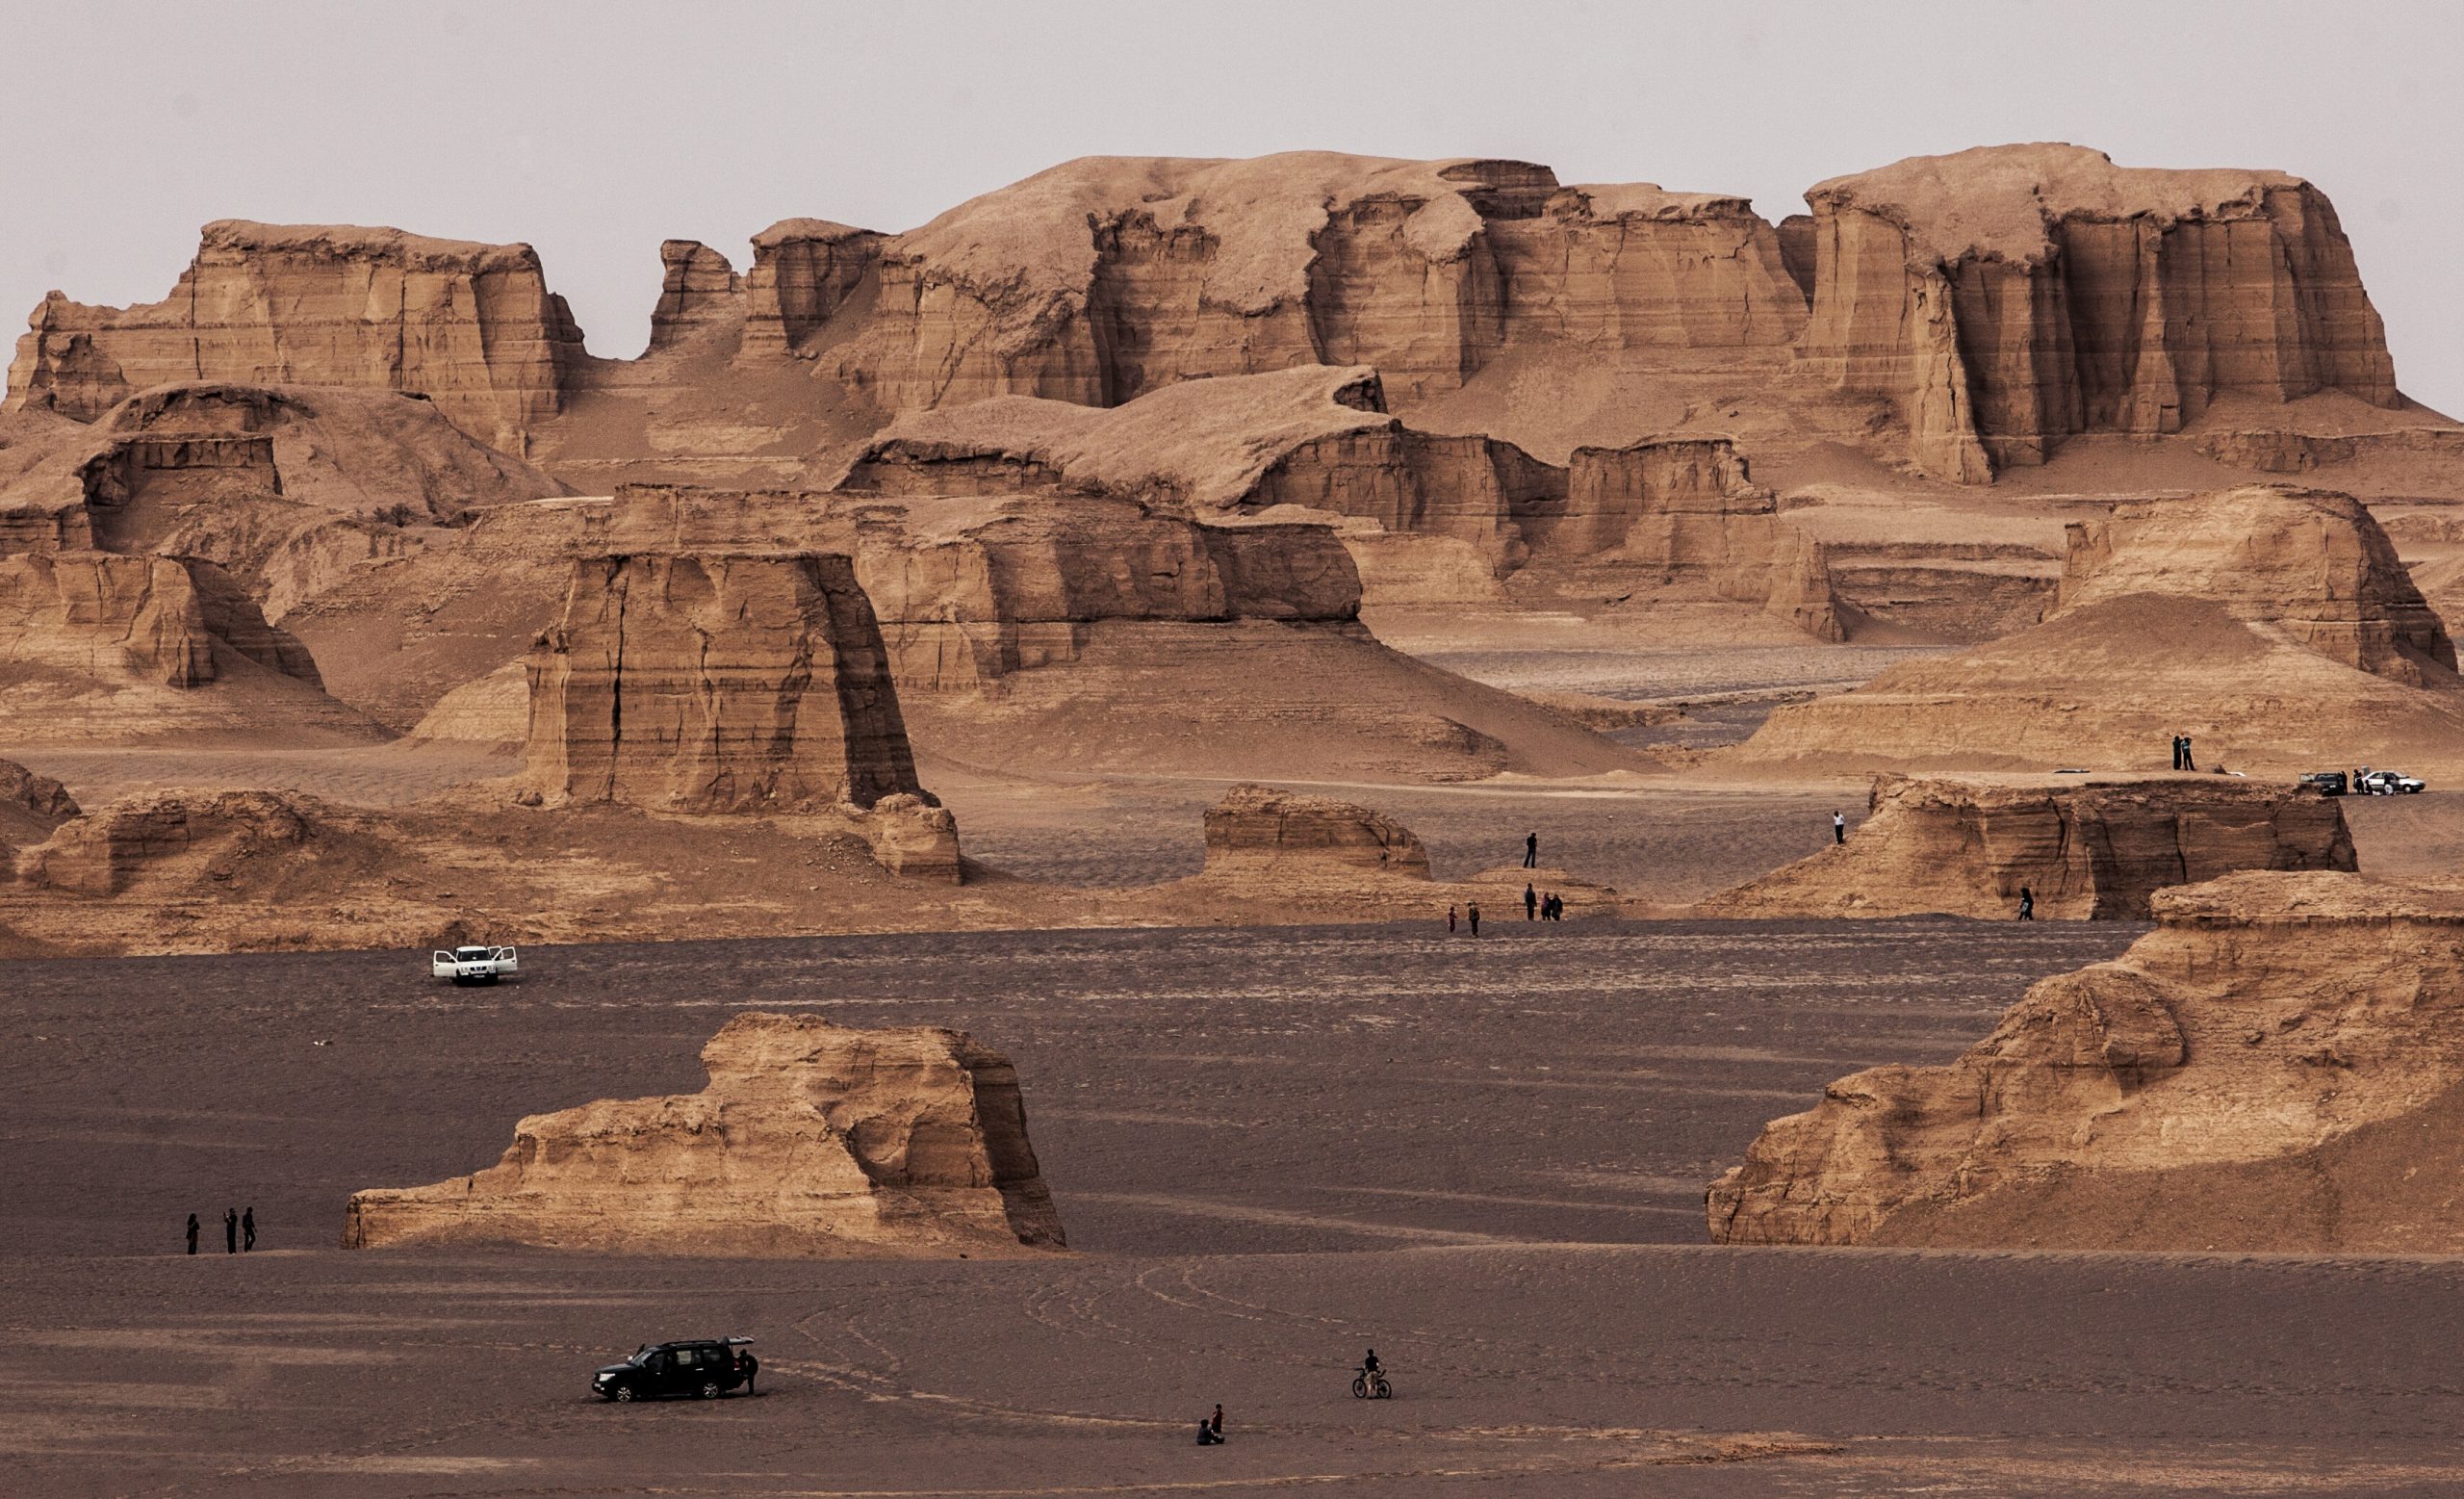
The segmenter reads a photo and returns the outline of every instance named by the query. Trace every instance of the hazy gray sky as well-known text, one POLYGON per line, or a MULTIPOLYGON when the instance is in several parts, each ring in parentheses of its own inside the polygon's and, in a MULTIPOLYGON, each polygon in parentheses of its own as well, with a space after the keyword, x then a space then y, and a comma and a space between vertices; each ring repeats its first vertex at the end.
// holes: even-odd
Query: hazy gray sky
POLYGON ((1766 217, 1797 210, 1806 185, 1911 155, 2015 141, 2065 140, 2099 147, 2125 165, 2275 167, 2312 178, 2336 201, 2410 395, 2464 413, 2464 303, 2455 287, 2464 230, 2464 7, 2441 4, 2145 3, 1591 4, 1249 0, 1220 5, 1051 0, 999 4, 508 3, 7 3, 0 33, 0 313, 13 321, 55 286, 85 301, 152 300, 167 293, 208 219, 385 223, 433 235, 534 244, 600 354, 630 355, 645 344, 661 238, 701 238, 745 265, 747 237, 781 217, 810 215, 893 231, 1046 166, 1083 154, 1246 155, 1308 147, 1410 157, 1498 155, 1549 163, 1564 181, 1637 181, 1752 194, 1766 217))

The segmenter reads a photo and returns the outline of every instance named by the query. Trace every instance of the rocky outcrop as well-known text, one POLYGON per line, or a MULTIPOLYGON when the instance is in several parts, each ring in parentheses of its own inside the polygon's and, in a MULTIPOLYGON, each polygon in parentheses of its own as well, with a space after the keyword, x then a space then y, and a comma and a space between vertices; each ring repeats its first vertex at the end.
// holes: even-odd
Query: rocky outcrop
MULTIPOLYGON (((1528 566, 1595 564, 1628 582, 1686 589, 1762 607, 1827 640, 1845 637, 1822 546, 1778 515, 1775 496, 1751 482, 1745 461, 1727 438, 1653 438, 1616 449, 1579 448, 1567 468, 1542 463, 1506 442, 1416 430, 1387 412, 1375 371, 1315 368, 1186 382, 1109 410, 1014 397, 896 420, 857 454, 840 481, 849 490, 895 495, 1080 492, 1255 515, 1286 504, 1368 523, 1379 533, 1462 543, 1495 578, 1528 566)), ((1345 536, 1364 568, 1386 559, 1357 528, 1345 536)))
POLYGON ((2136 593, 2176 593, 2218 600, 2242 617, 2277 626, 2310 650, 2349 666, 2415 685, 2456 671, 2455 650, 2438 615, 2427 606, 2386 534, 2361 503, 2347 495, 2277 486, 2252 486, 2184 501, 2123 503, 2102 521, 2071 522, 2054 614, 2136 593))
POLYGON ((2151 768, 2166 765, 2172 735, 2191 734, 2199 767, 2300 771, 2358 763, 2464 766, 2464 683, 2451 666, 2452 649, 2369 511, 2348 498, 2260 486, 2120 508, 2110 521, 2072 527, 2058 603, 2043 623, 1958 654, 1898 665, 1853 691, 1777 709, 1739 753, 1747 760, 1791 760, 1841 768, 2151 768))
POLYGON ((0 859, 7 859, 18 845, 46 841, 59 825, 81 814, 81 809, 63 784, 11 761, 0 760, 0 859))
POLYGON ((1251 785, 1233 788, 1204 814, 1205 868, 1209 875, 1235 873, 1262 878, 1303 879, 1316 874, 1367 872, 1422 880, 1430 878, 1427 850, 1409 829, 1369 808, 1251 785))
POLYGON ((576 562, 561 619, 542 635, 529 657, 529 767, 536 787, 556 802, 620 801, 665 810, 709 812, 869 809, 886 797, 921 793, 878 624, 848 558, 834 554, 611 555, 576 562))
POLYGON ((964 204, 880 247, 878 304, 839 363, 845 378, 898 412, 1013 394, 1112 406, 1183 380, 1319 364, 1373 364, 1407 401, 1458 388, 1521 330, 1611 347, 1784 346, 1804 322, 1804 297, 1786 273, 1773 231, 1740 197, 1667 193, 1651 184, 1564 188, 1545 167, 1502 161, 1407 162, 1316 152, 1234 161, 1093 157, 1065 164, 964 204))
POLYGON ((2339 803, 2282 785, 2186 773, 2157 777, 2013 781, 1878 778, 1870 796, 1870 814, 1846 842, 1712 898, 1706 906, 1720 915, 1765 917, 1888 917, 1931 913, 2007 918, 2015 913, 2022 890, 2032 891, 2040 918, 2146 919, 2156 892, 2245 870, 2353 870, 2354 851, 2339 803))
POLYGON ((84 552, 26 555, 0 559, 0 661, 18 666, 44 666, 107 678, 146 678, 173 687, 192 687, 215 680, 218 668, 191 569, 172 559, 84 552))
POLYGON ((55 292, 34 314, 10 373, 8 406, 41 405, 84 421, 93 419, 129 395, 155 385, 197 379, 373 387, 424 394, 467 431, 520 452, 529 426, 559 410, 566 373, 582 355, 581 337, 561 298, 547 292, 537 256, 526 245, 498 246, 424 238, 391 229, 218 221, 206 225, 195 260, 165 301, 122 309, 79 305, 55 292))
POLYGON ((14 872, 20 885, 90 896, 117 896, 143 880, 192 887, 210 878, 227 884, 243 865, 264 858, 287 859, 306 848, 319 806, 313 799, 273 791, 165 790, 123 797, 95 812, 61 822, 48 841, 17 851, 14 872))
POLYGON ((745 328, 741 349, 748 355, 805 353, 808 341, 826 327, 874 269, 885 236, 821 220, 801 218, 779 221, 753 238, 753 265, 745 277, 745 328))
POLYGON ((1978 148, 1822 182, 1808 192, 1816 255, 1810 317, 1797 351, 1804 366, 1843 389, 1887 397, 1908 427, 1908 457, 1925 474, 1964 482, 1989 481, 1995 466, 2042 462, 2065 438, 2084 432, 2175 432, 2221 395, 2246 395, 2280 402, 2329 388, 2385 407, 2399 402, 2382 329, 2331 204, 2308 183, 2276 171, 2122 169, 2099 152, 2060 144, 1978 148))
POLYGON ((2157 928, 2117 960, 2037 983, 1987 1039, 1946 1067, 1879 1067, 1834 1082, 1811 1111, 1775 1121, 1708 1193, 1708 1228, 1718 1242, 2015 1248, 2451 1253, 2464 1247, 2456 1124, 2464 1096, 2464 890, 2378 884, 2349 874, 2248 874, 2156 895, 2157 928))
POLYGON ((655 353, 686 343, 719 341, 730 344, 741 336, 747 321, 747 302, 743 283, 724 254, 695 241, 668 240, 661 245, 662 292, 653 313, 649 350, 655 353))
POLYGON ((351 1250, 421 1245, 516 1245, 594 1253, 781 1258, 1011 1256, 1063 1250, 1065 1236, 1028 1138, 1019 1079, 1009 1059, 960 1032, 927 1026, 860 1030, 820 1020, 754 1011, 733 1018, 702 1051, 710 1081, 700 1094, 596 1102, 519 1121, 513 1144, 495 1167, 427 1187, 355 1192, 348 1203, 342 1244, 351 1250))

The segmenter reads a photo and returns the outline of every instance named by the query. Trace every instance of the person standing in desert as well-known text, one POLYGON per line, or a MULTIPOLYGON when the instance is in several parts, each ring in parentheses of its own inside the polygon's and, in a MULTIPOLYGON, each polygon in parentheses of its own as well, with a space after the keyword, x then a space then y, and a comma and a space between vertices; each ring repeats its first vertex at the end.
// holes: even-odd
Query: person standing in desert
POLYGON ((1476 939, 1479 935, 1480 914, 1478 905, 1475 902, 1470 904, 1467 908, 1469 934, 1476 939))
POLYGON ((1844 813, 1835 809, 1833 823, 1835 845, 1844 845, 1845 838, 1844 813))
POLYGON ((199 1220, 193 1212, 188 1215, 186 1229, 187 1253, 192 1256, 196 1253, 200 1230, 199 1220))
POLYGON ((238 1250, 239 1216, 236 1209, 226 1208, 225 1225, 226 1246, 226 1253, 237 1253, 238 1250))

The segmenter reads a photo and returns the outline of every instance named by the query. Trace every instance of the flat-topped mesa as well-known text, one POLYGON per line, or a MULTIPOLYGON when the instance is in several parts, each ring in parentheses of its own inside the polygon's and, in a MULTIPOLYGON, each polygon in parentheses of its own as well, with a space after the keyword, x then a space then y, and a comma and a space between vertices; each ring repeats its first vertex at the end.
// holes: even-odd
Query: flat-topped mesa
POLYGON ((878 624, 847 556, 826 554, 608 555, 576 561, 561 619, 543 633, 529 655, 529 769, 536 788, 555 803, 617 801, 685 813, 870 809, 888 798, 922 795, 878 624))
POLYGON ((1729 1244, 1846 1244, 2002 1249, 2451 1253, 2464 1249, 2464 1202, 2449 1187, 2464 1165, 2464 888, 2386 884, 2339 873, 2245 873, 2155 895, 2156 929, 2117 960, 2038 982, 1987 1038, 1946 1067, 1880 1067, 1833 1082, 1810 1111, 1775 1121, 1707 1194, 1710 1237, 1729 1244))
POLYGON ((1846 842, 1711 898, 1706 907, 1719 915, 1761 917, 1887 917, 1938 913, 2010 918, 2027 890, 2040 918, 2146 919, 2156 892, 2245 870, 2353 870, 2354 850, 2339 803, 2280 784, 2186 775, 1975 781, 1878 776, 1870 796, 1871 814, 1846 842))
POLYGON ((1989 482, 1997 465, 2040 463, 2068 436, 2091 432, 2151 434, 2177 431, 2220 395, 2243 394, 2281 402, 2328 389, 2391 408, 2400 401, 2382 330, 2331 204, 2310 184, 2277 171, 2119 168, 2101 153, 2066 144, 2025 144, 1913 158, 1873 171, 1832 179, 1808 190, 1816 259, 1810 315, 1797 354, 1839 388, 1888 397, 1907 425, 1910 460, 1926 475, 1964 482, 1989 482))
POLYGON ((470 433, 520 452, 530 425, 559 410, 566 375, 582 358, 582 338, 561 297, 548 292, 537 257, 527 245, 500 246, 425 238, 392 229, 219 221, 206 225, 197 255, 167 300, 121 309, 77 304, 55 292, 34 312, 11 370, 7 406, 44 406, 90 421, 128 395, 158 384, 199 379, 377 387, 425 394, 470 433))
POLYGON ((661 243, 662 291, 653 313, 649 350, 656 353, 688 342, 710 345, 715 351, 732 353, 747 323, 747 298, 743 283, 724 254, 696 241, 669 240, 661 243))
POLYGON ((1204 814, 1205 872, 1210 875, 1235 874, 1304 881, 1313 874, 1371 872, 1424 881, 1430 877, 1426 849, 1409 828, 1369 808, 1246 784, 1233 788, 1204 814))
POLYGON ((2072 526, 2058 602, 2040 624, 1969 649, 1895 666, 1852 691, 1779 707, 1736 754, 1747 761, 1820 762, 1835 768, 1961 768, 2153 767, 2167 739, 2190 734, 2200 769, 2304 771, 2366 762, 2443 774, 2464 762, 2464 684, 2452 666, 2453 648, 2368 508, 2347 497, 2275 486, 2252 486, 2119 507, 2110 520, 2072 526))
POLYGON ((1804 300, 1785 273, 1772 230, 1737 197, 1666 193, 1651 185, 1560 188, 1547 168, 1499 160, 1422 162, 1305 151, 1253 159, 1088 158, 1066 163, 963 204, 881 246, 878 305, 839 363, 843 375, 896 412, 1015 394, 1109 406, 1182 380, 1317 364, 1373 364, 1407 401, 1456 389, 1522 330, 1628 347, 1784 346, 1803 324, 1804 300))
POLYGON ((780 221, 753 237, 754 263, 745 276, 745 327, 742 349, 747 355, 807 353, 808 340, 826 326, 876 266, 886 235, 816 219, 799 218, 780 221))
POLYGON ((512 1144, 494 1167, 429 1186, 358 1191, 349 1200, 342 1241, 346 1250, 421 1245, 510 1245, 605 1253, 795 1258, 1012 1257, 1064 1251, 1066 1239, 1029 1139, 1018 1075, 1008 1058, 960 1032, 936 1027, 851 1028, 812 1017, 753 1012, 737 1015, 702 1050, 709 1084, 698 1094, 593 1102, 519 1121, 512 1144))
POLYGON ((88 678, 93 682, 148 681, 182 689, 214 683, 225 668, 217 660, 217 646, 312 686, 321 685, 313 659, 297 640, 272 626, 218 567, 204 561, 67 550, 0 558, 0 668, 38 669, 88 678))
POLYGON ((2135 593, 2193 594, 2220 601, 2240 616, 2279 626, 2312 651, 2345 664, 2413 685, 2457 670, 2456 651, 2438 614, 2427 605, 2383 530, 2360 502, 2344 494, 2273 485, 2253 485, 2184 501, 2119 504, 2104 520, 2070 523, 2059 591, 2050 616, 2135 593))

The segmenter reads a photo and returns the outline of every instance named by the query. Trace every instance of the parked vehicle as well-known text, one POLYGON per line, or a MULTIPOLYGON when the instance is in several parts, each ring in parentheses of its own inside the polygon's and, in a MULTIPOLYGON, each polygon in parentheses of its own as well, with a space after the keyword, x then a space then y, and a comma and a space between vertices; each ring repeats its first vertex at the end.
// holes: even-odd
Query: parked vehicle
POLYGON ((620 1403, 670 1397, 691 1397, 712 1401, 741 1385, 751 1393, 758 1363, 747 1347, 754 1339, 739 1336, 718 1339, 671 1342, 643 1346, 625 1361, 601 1368, 593 1376, 591 1392, 603 1400, 620 1403))
POLYGON ((2387 795, 2418 793, 2426 788, 2426 783, 2421 779, 2391 770, 2372 770, 2361 775, 2360 794, 2387 795))
POLYGON ((449 978, 458 985, 493 984, 502 977, 519 974, 516 947, 470 945, 432 952, 432 975, 439 978, 449 978))
POLYGON ((2297 783, 2300 788, 2315 791, 2323 796, 2341 796, 2348 793, 2348 774, 2342 770, 2303 773, 2297 783))

